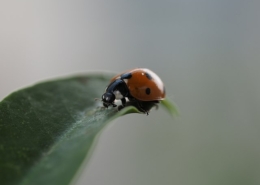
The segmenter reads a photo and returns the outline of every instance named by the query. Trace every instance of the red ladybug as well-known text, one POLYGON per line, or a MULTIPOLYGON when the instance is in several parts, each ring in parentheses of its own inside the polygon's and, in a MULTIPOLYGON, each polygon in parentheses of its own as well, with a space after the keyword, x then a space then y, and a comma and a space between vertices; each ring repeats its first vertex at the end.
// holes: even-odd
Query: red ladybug
POLYGON ((163 83, 161 79, 152 71, 148 69, 142 68, 138 68, 136 69, 130 70, 116 76, 111 79, 110 83, 106 89, 104 94, 102 95, 102 99, 104 107, 112 106, 114 107, 118 106, 113 102, 117 99, 120 99, 122 102, 122 107, 126 106, 126 97, 129 101, 127 104, 135 106, 140 111, 148 114, 149 110, 154 106, 156 106, 159 102, 165 98, 165 88, 163 83))

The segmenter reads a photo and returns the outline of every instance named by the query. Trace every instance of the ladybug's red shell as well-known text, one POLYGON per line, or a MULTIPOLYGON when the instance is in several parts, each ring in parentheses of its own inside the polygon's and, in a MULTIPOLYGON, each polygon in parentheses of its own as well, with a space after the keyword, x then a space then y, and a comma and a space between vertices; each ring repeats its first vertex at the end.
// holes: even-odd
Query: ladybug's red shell
POLYGON ((148 69, 142 68, 138 68, 123 73, 118 75, 117 75, 111 79, 111 82, 115 81, 115 80, 120 78, 125 81, 131 95, 138 100, 143 101, 148 101, 163 100, 165 97, 165 90, 164 85, 162 81, 157 74, 156 74, 152 71, 148 69), (126 75, 131 76, 125 79, 122 76, 126 75))

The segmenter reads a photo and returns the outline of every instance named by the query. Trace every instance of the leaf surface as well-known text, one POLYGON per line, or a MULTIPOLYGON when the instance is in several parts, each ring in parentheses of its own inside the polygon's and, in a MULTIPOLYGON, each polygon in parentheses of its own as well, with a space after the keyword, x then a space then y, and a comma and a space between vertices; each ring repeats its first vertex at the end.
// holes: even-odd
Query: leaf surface
POLYGON ((0 104, 0 184, 19 184, 26 185, 30 184, 45 185, 66 185, 71 183, 77 176, 85 159, 89 157, 91 153, 91 146, 95 137, 108 122, 119 116, 129 113, 138 112, 136 108, 130 106, 119 111, 115 108, 103 109, 100 101, 95 101, 95 98, 100 98, 106 86, 107 86, 112 75, 110 74, 89 74, 80 76, 61 79, 41 83, 33 86, 13 93, 4 99, 0 104))

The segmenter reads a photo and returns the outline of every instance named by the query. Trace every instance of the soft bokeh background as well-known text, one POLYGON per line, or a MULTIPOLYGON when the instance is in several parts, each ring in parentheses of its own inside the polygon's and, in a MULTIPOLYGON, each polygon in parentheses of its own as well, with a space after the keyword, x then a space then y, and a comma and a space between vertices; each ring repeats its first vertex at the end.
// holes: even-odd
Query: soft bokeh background
POLYGON ((174 120, 162 109, 153 112, 148 116, 134 114, 125 116, 114 121, 102 134, 91 161, 78 181, 78 185, 123 185, 170 185, 174 184, 197 185, 241 185, 260 185, 260 54, 260 0, 245 1, 235 0, 168 0, 155 1, 142 0, 134 1, 76 0, 72 1, 62 0, 44 0, 6 1, 0 2, 0 100, 16 89, 53 77, 90 70, 110 70, 118 72, 136 67, 147 67, 156 72, 165 82, 168 97, 178 104, 182 116, 174 120))

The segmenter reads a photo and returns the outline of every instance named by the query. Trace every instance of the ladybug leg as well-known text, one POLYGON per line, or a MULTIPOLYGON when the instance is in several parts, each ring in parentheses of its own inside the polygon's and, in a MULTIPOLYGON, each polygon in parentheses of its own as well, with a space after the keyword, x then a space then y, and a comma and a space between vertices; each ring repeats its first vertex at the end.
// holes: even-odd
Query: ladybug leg
POLYGON ((124 98, 121 99, 122 105, 119 105, 118 107, 118 111, 119 111, 125 107, 126 105, 126 99, 124 98))
POLYGON ((103 105, 106 109, 107 108, 111 105, 114 107, 117 107, 117 105, 113 103, 109 104, 107 103, 103 103, 103 105))
POLYGON ((121 105, 118 106, 118 111, 122 110, 124 107, 121 105))
POLYGON ((149 113, 149 112, 144 109, 141 103, 142 102, 137 101, 138 109, 142 112, 146 114, 147 114, 148 117, 149 113))
POLYGON ((139 110, 148 115, 149 115, 149 111, 154 107, 157 109, 158 109, 158 105, 159 101, 157 100, 155 101, 146 102, 142 101, 137 101, 137 106, 139 110))
POLYGON ((122 105, 124 108, 126 104, 126 99, 124 98, 121 99, 122 105))
POLYGON ((154 104, 155 109, 158 110, 159 107, 158 104, 154 104))
POLYGON ((106 108, 108 108, 108 105, 105 103, 103 103, 103 106, 106 108))

